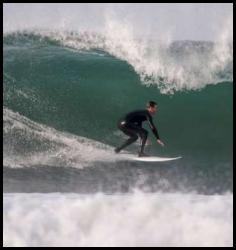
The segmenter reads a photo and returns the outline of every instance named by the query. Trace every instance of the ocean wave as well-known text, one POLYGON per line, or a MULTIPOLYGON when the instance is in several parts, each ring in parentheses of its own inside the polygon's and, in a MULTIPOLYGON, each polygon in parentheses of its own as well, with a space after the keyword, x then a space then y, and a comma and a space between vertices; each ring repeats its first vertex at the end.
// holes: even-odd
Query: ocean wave
POLYGON ((97 54, 109 54, 131 65, 140 78, 142 83, 146 86, 154 85, 163 93, 174 93, 175 91, 192 90, 200 89, 204 87, 208 84, 216 84, 223 81, 233 81, 232 67, 233 63, 233 48, 232 43, 225 37, 218 42, 184 41, 175 42, 152 40, 137 39, 129 28, 121 26, 115 22, 110 22, 105 35, 89 32, 80 33, 71 31, 55 31, 37 30, 12 33, 4 35, 4 43, 6 46, 12 44, 22 46, 48 46, 52 45, 75 49, 77 51, 89 51, 98 50, 102 52, 97 54))
MULTIPOLYGON (((154 145, 148 149, 150 154, 167 157, 182 155, 184 161, 177 163, 179 178, 185 174, 187 180, 205 179, 196 184, 197 188, 208 185, 216 192, 232 189, 232 134, 233 108, 231 60, 226 46, 220 64, 215 64, 217 69, 222 68, 214 76, 217 80, 208 84, 199 77, 199 83, 195 84, 181 82, 181 75, 175 74, 179 80, 170 85, 166 80, 169 75, 157 74, 160 83, 151 83, 154 77, 157 82, 157 77, 151 72, 159 72, 156 61, 161 58, 171 62, 164 64, 159 60, 166 71, 173 65, 185 64, 191 74, 201 76, 203 70, 209 78, 213 71, 209 75, 208 68, 199 68, 199 61, 211 60, 211 56, 216 47, 213 43, 185 41, 165 44, 149 41, 153 46, 146 47, 147 41, 138 40, 121 33, 121 37, 112 38, 101 36, 95 33, 57 32, 41 31, 4 34, 3 88, 4 108, 3 120, 4 166, 8 168, 55 167, 85 169, 89 166, 100 166, 96 161, 105 159, 110 162, 115 160, 113 149, 123 141, 117 127, 117 120, 127 112, 136 109, 144 108, 147 100, 155 100, 158 104, 158 114, 153 118, 161 137, 168 147, 162 148, 158 146, 150 132, 150 140, 154 145), (173 95, 164 95, 163 92, 171 93, 174 89, 173 95), (217 82, 225 78, 229 82, 217 82), (139 72, 146 72, 150 70, 148 74, 139 72), (191 57, 192 63, 188 63, 191 57), (165 48, 159 50, 155 48, 165 48)), ((128 150, 135 153, 139 150, 139 145, 132 145, 128 150)), ((110 174, 104 174, 107 179, 113 178, 110 174)), ((169 179, 175 178, 176 171, 169 179)), ((147 176, 152 175, 153 168, 147 176)), ((116 164, 110 164, 114 169, 116 164)))

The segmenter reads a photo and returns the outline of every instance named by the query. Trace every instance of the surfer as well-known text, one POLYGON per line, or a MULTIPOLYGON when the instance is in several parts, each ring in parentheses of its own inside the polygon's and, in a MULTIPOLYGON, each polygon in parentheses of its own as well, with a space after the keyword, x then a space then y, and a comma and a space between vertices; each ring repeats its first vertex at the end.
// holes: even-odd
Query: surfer
POLYGON ((156 138, 158 143, 162 146, 164 146, 164 143, 160 140, 157 129, 156 128, 153 122, 152 115, 156 113, 157 108, 157 104, 153 101, 149 101, 147 104, 146 109, 142 110, 138 110, 131 112, 127 114, 121 119, 119 120, 118 124, 118 128, 124 133, 130 137, 121 145, 122 146, 116 148, 114 152, 118 153, 123 149, 129 145, 133 143, 140 137, 142 141, 141 145, 141 149, 139 153, 139 156, 148 156, 144 153, 144 149, 147 139, 148 135, 148 131, 143 128, 142 127, 142 122, 147 121, 152 131, 156 138))

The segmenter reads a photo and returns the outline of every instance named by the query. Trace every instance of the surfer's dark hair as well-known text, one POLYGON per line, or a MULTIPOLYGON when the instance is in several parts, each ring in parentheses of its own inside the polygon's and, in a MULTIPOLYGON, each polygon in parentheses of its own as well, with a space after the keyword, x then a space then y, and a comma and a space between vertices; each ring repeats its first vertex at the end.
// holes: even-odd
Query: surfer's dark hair
POLYGON ((149 101, 147 104, 147 107, 154 107, 158 104, 157 103, 153 101, 149 101))

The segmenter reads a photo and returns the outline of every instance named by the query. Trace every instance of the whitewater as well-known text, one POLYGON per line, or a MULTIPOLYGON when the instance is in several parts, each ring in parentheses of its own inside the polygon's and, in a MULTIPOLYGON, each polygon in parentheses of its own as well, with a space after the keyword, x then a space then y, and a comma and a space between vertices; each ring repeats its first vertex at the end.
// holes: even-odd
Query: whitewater
MULTIPOLYGON (((32 22, 25 18, 20 5, 4 5, 3 64, 3 247, 10 247, 141 247, 233 247, 233 75, 232 12, 218 19, 218 31, 213 41, 172 39, 173 27, 164 17, 157 22, 151 22, 145 15, 155 9, 155 5, 120 6, 116 7, 110 4, 98 7, 90 5, 72 6, 50 4, 46 7, 39 4, 31 7, 24 4, 25 13, 32 7, 29 17, 32 22), (163 157, 183 156, 179 160, 162 163, 146 163, 127 160, 127 154, 136 154, 140 146, 139 140, 122 154, 114 154, 114 148, 128 138, 117 129, 117 122, 126 112, 144 108, 148 100, 158 101, 158 113, 152 118, 166 147, 160 148, 147 125, 143 125, 149 132, 149 143, 146 147, 146 153, 163 157), (94 18, 95 22, 90 27, 86 17, 94 18), (142 9, 144 17, 138 18, 135 14, 142 9), (156 36, 147 37, 148 31, 156 36), (46 18, 38 20, 38 14, 46 18)), ((207 9, 212 6, 200 5, 201 14, 207 9)), ((177 11, 184 10, 176 5, 177 11)))
POLYGON ((10 247, 22 246, 23 247, 34 247, 38 246, 45 247, 65 246, 72 247, 136 247, 140 246, 153 247, 191 247, 195 246, 204 247, 228 247, 232 246, 232 236, 233 231, 232 222, 233 211, 232 210, 232 195, 228 194, 223 196, 207 196, 192 194, 168 194, 158 193, 152 194, 141 193, 137 191, 132 194, 120 195, 106 195, 99 193, 92 195, 66 194, 53 193, 49 194, 6 194, 4 197, 4 240, 3 245, 10 247))

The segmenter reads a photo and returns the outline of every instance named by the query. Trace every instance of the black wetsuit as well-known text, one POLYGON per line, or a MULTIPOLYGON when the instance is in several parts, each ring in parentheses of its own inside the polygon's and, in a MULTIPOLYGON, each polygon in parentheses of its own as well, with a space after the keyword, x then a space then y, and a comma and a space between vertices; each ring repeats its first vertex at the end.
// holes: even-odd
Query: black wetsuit
POLYGON ((118 124, 118 128, 122 131, 127 135, 131 137, 123 144, 120 147, 116 148, 116 152, 120 151, 137 140, 139 135, 142 140, 141 151, 140 153, 143 153, 144 147, 145 146, 148 134, 148 131, 143 128, 142 127, 142 122, 147 121, 148 121, 149 125, 152 130, 154 135, 155 135, 156 139, 159 139, 158 131, 153 123, 153 121, 152 117, 148 111, 146 110, 136 110, 138 111, 134 111, 127 114, 123 118, 119 120, 118 124))

